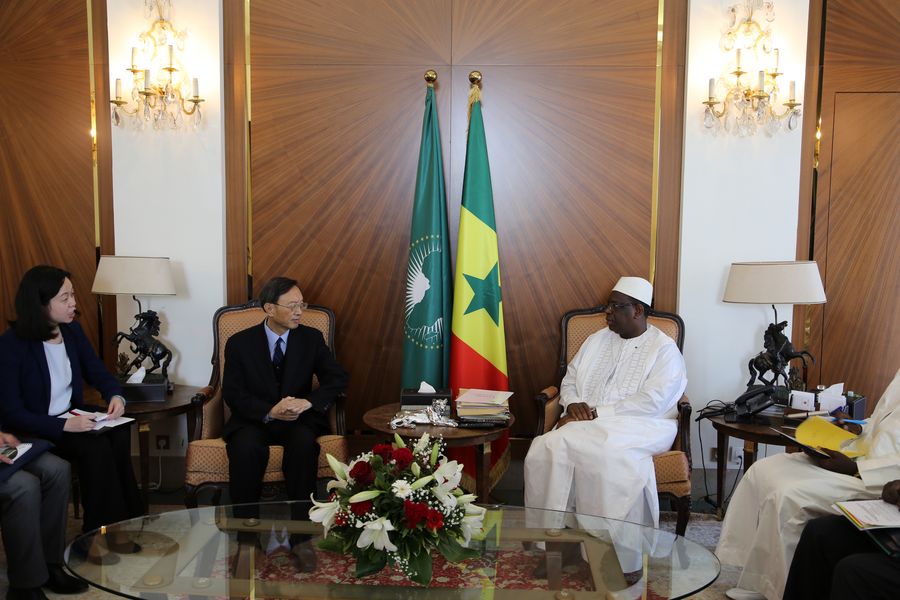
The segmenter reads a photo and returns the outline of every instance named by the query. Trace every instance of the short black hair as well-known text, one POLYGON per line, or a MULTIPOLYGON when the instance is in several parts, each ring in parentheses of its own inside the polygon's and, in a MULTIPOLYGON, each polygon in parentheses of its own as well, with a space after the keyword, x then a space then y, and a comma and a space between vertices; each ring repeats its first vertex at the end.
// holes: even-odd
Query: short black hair
POLYGON ((299 287, 297 281, 293 279, 285 277, 274 277, 265 284, 260 291, 258 300, 261 307, 264 307, 266 303, 276 304, 278 299, 294 287, 299 287))
POLYGON ((71 274, 60 268, 47 265, 38 265, 28 270, 21 279, 15 299, 15 308, 17 319, 8 322, 19 337, 32 341, 44 341, 52 339, 54 335, 55 326, 50 323, 48 306, 51 299, 56 296, 63 285, 66 278, 71 278, 71 274))

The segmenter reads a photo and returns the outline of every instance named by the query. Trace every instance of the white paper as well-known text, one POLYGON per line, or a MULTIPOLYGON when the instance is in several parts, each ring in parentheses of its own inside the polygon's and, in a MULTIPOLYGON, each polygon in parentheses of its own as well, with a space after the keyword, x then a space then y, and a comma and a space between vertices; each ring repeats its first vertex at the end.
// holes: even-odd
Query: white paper
POLYGON ((430 385, 426 382, 422 381, 418 390, 419 393, 434 393, 436 392, 435 388, 430 385))
POLYGON ((503 405, 507 403, 508 398, 512 396, 513 392, 509 391, 499 391, 476 389, 470 389, 456 399, 457 405, 461 404, 466 405, 472 404, 483 405, 503 405))
POLYGON ((900 527, 900 511, 897 506, 884 501, 880 499, 874 500, 866 500, 842 502, 837 503, 837 506, 854 517, 867 528, 876 527, 900 527))
POLYGON ((846 400, 844 396, 828 393, 827 394, 823 392, 819 396, 820 409, 823 410, 830 412, 829 413, 846 406, 846 400))
POLYGON ((830 394, 842 395, 844 392, 844 384, 842 381, 841 383, 837 383, 830 386, 821 392, 819 394, 827 394, 832 395, 830 394))
POLYGON ((122 416, 115 419, 109 418, 108 413, 84 411, 80 409, 73 409, 60 415, 59 418, 68 419, 77 416, 86 415, 96 422, 92 430, 96 431, 106 427, 113 427, 134 421, 134 418, 122 416))
MULTIPOLYGON (((14 463, 20 458, 32 447, 31 443, 24 442, 16 446, 17 453, 15 457, 10 460, 14 463)), ((0 449, 4 449, 9 446, 2 446, 0 449)))
POLYGON ((142 383, 146 375, 146 369, 142 365, 139 369, 128 378, 127 383, 132 384, 138 383, 142 383))

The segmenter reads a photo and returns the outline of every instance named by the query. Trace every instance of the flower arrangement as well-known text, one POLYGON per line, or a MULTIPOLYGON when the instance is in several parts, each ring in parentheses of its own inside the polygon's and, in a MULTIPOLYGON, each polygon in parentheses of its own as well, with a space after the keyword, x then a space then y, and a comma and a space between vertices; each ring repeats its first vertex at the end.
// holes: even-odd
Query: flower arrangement
POLYGON ((361 577, 377 572, 389 565, 399 568, 413 581, 425 585, 430 583, 432 575, 431 550, 436 549, 451 563, 478 556, 478 551, 467 547, 474 532, 481 531, 485 509, 474 504, 475 495, 465 493, 459 486, 463 466, 443 455, 443 441, 431 442, 426 433, 411 448, 396 434, 394 444, 378 444, 346 465, 330 455, 326 456, 337 479, 328 482, 329 500, 325 502, 314 501, 309 515, 312 521, 322 523, 325 534, 319 545, 322 549, 355 556, 356 576, 361 577))

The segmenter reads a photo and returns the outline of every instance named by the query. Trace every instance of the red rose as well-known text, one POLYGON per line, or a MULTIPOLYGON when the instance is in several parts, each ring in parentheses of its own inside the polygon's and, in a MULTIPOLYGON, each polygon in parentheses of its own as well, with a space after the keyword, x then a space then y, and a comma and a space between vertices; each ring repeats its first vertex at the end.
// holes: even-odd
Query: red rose
POLYGON ((364 485, 370 485, 374 480, 374 473, 370 464, 365 461, 357 461, 354 465, 349 474, 357 483, 364 485))
POLYGON ((392 452, 391 456, 396 463, 398 470, 402 471, 409 467, 413 460, 413 452, 407 448, 398 448, 392 452))
POLYGON ((350 508, 353 513, 358 516, 361 517, 365 515, 371 511, 373 507, 373 502, 370 500, 363 501, 350 504, 350 508))
POLYGON ((435 530, 440 529, 443 525, 443 515, 440 511, 432 509, 428 509, 426 517, 426 527, 430 529, 435 530))
POLYGON ((393 448, 391 444, 378 444, 373 447, 372 453, 376 455, 380 456, 386 464, 390 459, 393 448))
POLYGON ((426 504, 404 500, 404 511, 408 529, 412 529, 418 526, 418 524, 426 518, 429 509, 426 504))
POLYGON ((345 513, 341 511, 336 511, 334 522, 336 526, 343 526, 349 524, 345 513))

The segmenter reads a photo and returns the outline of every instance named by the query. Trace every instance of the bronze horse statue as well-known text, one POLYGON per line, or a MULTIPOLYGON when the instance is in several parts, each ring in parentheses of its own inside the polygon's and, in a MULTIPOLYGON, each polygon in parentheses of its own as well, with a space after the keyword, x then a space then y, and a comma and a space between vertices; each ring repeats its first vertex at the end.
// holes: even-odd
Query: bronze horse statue
POLYGON ((789 380, 786 369, 790 361, 796 358, 800 358, 805 369, 807 365, 805 357, 809 358, 814 364, 816 359, 806 350, 797 351, 783 332, 787 325, 787 321, 783 321, 777 324, 773 323, 769 325, 764 335, 764 344, 765 350, 749 361, 750 378, 747 385, 749 389, 757 379, 765 385, 776 385, 780 376, 783 380, 785 386, 789 387, 789 380), (769 370, 773 373, 771 380, 767 380, 764 376, 769 370))
POLYGON ((155 311, 149 309, 134 316, 138 323, 131 328, 129 333, 118 332, 115 341, 117 347, 124 338, 131 343, 131 352, 135 353, 135 357, 128 366, 126 372, 138 367, 148 358, 152 361, 152 366, 146 371, 149 373, 161 367, 163 377, 167 378, 167 369, 172 359, 172 352, 161 342, 154 337, 160 333, 160 321, 155 311))

